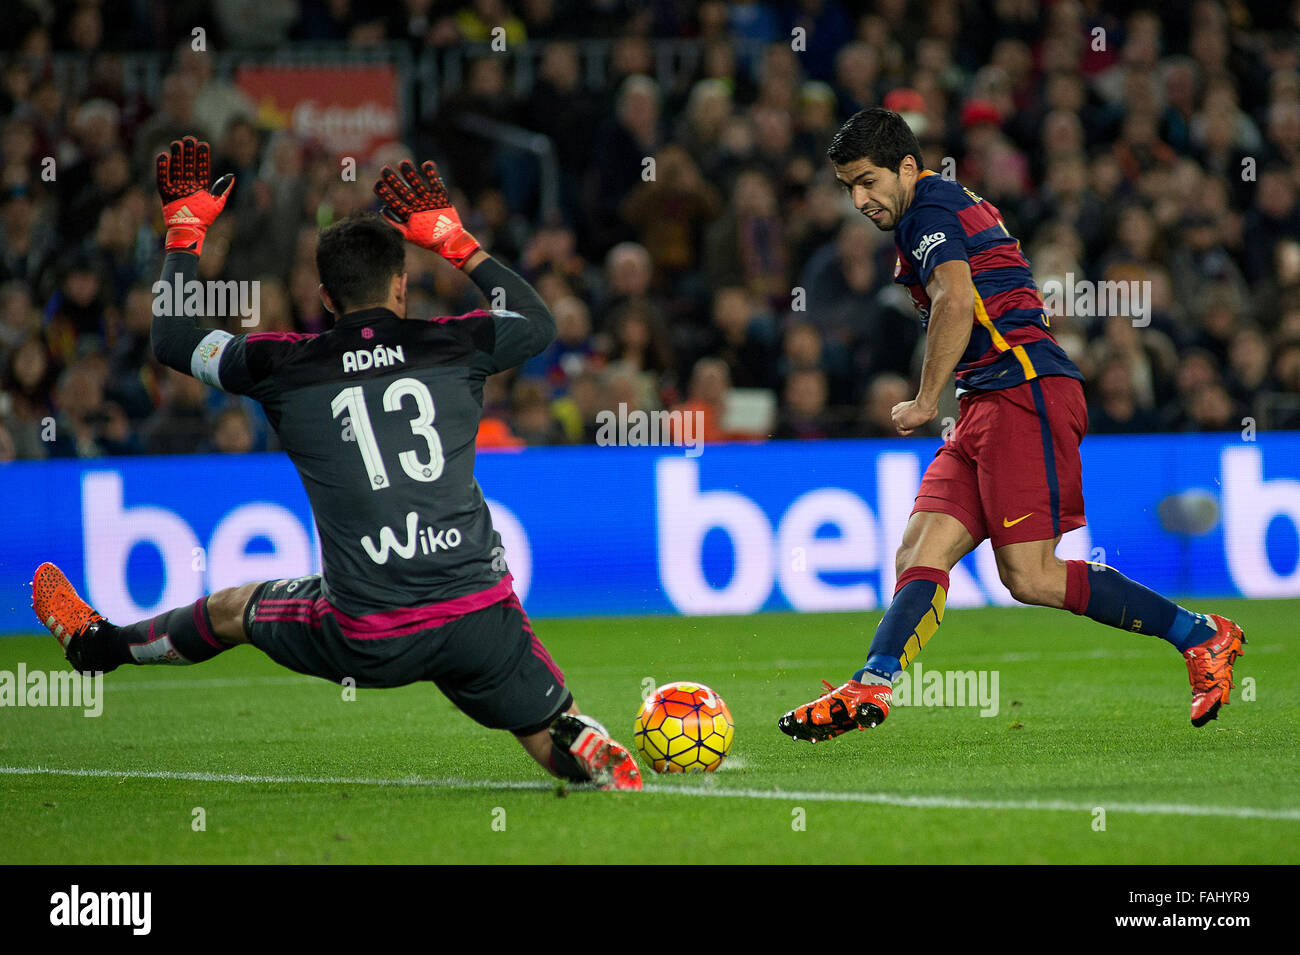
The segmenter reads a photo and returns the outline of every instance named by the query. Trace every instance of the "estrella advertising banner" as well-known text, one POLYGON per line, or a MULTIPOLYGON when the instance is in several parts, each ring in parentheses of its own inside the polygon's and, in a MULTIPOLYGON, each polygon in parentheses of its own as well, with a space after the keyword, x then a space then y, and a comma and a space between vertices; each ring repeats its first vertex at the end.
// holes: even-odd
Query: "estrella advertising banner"
POLYGON ((318 141, 333 155, 367 159, 377 147, 400 137, 400 119, 396 68, 390 65, 311 66, 307 65, 243 65, 236 70, 235 82, 256 104, 258 125, 267 130, 291 129, 300 138, 318 141))
MULTIPOLYGON (((769 610, 872 611, 886 606, 894 586, 893 560, 923 471, 939 444, 930 439, 710 445, 694 457, 677 448, 565 447, 479 454, 477 472, 521 597, 531 615, 738 614, 769 610)), ((110 620, 134 621, 231 585, 319 572, 318 543, 305 494, 287 457, 268 454, 19 462, 0 466, 0 490, 6 503, 0 539, 0 633, 32 633, 39 628, 28 607, 28 581, 39 562, 51 559, 110 620)), ((1088 437, 1083 446, 1087 525, 1063 537, 1059 556, 1101 561, 1172 597, 1300 597, 1300 433, 1256 435, 1088 437)), ((987 541, 953 570, 948 606, 1011 604, 987 541)))

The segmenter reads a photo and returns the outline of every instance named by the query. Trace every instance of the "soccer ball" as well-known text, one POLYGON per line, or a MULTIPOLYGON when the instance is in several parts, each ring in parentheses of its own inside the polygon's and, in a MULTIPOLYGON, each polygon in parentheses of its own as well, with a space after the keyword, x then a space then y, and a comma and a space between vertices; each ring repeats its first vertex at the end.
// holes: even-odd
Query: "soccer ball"
POLYGON ((726 703, 707 686, 686 682, 675 682, 661 686, 645 699, 635 720, 634 738, 641 757, 657 772, 707 772, 716 770, 730 751, 734 735, 734 724, 726 703))

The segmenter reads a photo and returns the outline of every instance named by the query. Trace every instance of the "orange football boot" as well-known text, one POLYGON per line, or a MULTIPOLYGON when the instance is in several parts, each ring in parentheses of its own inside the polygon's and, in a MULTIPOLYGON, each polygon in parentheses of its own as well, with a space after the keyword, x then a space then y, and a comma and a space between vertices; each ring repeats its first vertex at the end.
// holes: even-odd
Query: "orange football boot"
POLYGON ((1192 724, 1199 727, 1216 718, 1221 705, 1229 705, 1229 693, 1233 686, 1233 666, 1236 658, 1244 654, 1242 647, 1246 642, 1242 628, 1229 619, 1209 613, 1208 618, 1215 623, 1217 630, 1215 636, 1184 651, 1193 693, 1190 715, 1192 724))
POLYGON ((116 663, 102 665, 95 659, 94 646, 88 646, 105 619, 80 597, 60 569, 47 561, 38 567, 31 582, 32 592, 32 606, 42 625, 46 626, 59 642, 69 662, 78 672, 109 671, 116 668, 116 663))
POLYGON ((605 790, 641 790, 643 783, 635 759, 627 749, 611 737, 602 725, 590 717, 578 714, 563 714, 555 720, 549 729, 553 745, 561 747, 571 754, 592 781, 605 790))
POLYGON ((855 729, 864 729, 877 726, 888 717, 893 686, 884 684, 864 684, 856 680, 851 680, 838 688, 823 680, 828 692, 816 699, 785 714, 778 722, 779 729, 791 737, 815 742, 832 738, 855 729))

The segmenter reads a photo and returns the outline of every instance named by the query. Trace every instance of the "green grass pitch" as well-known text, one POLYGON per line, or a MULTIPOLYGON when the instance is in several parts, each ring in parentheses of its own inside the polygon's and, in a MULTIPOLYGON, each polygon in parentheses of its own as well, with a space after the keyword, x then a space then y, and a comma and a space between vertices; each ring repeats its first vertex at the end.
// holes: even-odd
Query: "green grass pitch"
MULTIPOLYGON (((1067 613, 1025 608, 954 610, 920 659, 923 669, 998 671, 1000 712, 983 718, 976 707, 897 707, 883 727, 814 746, 789 740, 775 729, 779 714, 817 694, 821 677, 839 682, 860 663, 880 613, 537 621, 537 627, 582 705, 629 744, 644 681, 696 680, 711 685, 728 702, 738 727, 730 760, 709 776, 648 776, 645 794, 605 793, 557 786, 540 772, 508 735, 483 730, 453 709, 432 685, 365 691, 345 702, 341 687, 281 670, 252 648, 238 648, 201 667, 121 669, 105 678, 103 715, 93 719, 69 708, 0 708, 0 863, 407 863, 904 862, 1294 863, 1300 860, 1300 671, 1287 653, 1297 602, 1217 601, 1199 607, 1235 615, 1249 639, 1231 706, 1203 730, 1188 723, 1189 688, 1182 659, 1162 640, 1113 631, 1067 613), (30 772, 37 768, 93 772, 78 776, 30 772), (199 808, 207 828, 194 830, 199 808)), ((0 670, 63 668, 55 641, 47 636, 0 639, 0 670)))

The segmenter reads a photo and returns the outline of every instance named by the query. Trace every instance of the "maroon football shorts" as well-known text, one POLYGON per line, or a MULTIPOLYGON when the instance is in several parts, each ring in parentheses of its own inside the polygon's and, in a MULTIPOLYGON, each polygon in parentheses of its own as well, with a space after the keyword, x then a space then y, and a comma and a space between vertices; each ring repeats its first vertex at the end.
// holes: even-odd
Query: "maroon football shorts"
POLYGON ((1081 381, 1065 376, 1046 376, 1006 389, 967 394, 960 399, 960 416, 953 432, 927 468, 912 511, 945 513, 962 522, 977 544, 989 537, 995 548, 1008 544, 1051 539, 1085 524, 1079 446, 1089 422, 1081 381))

